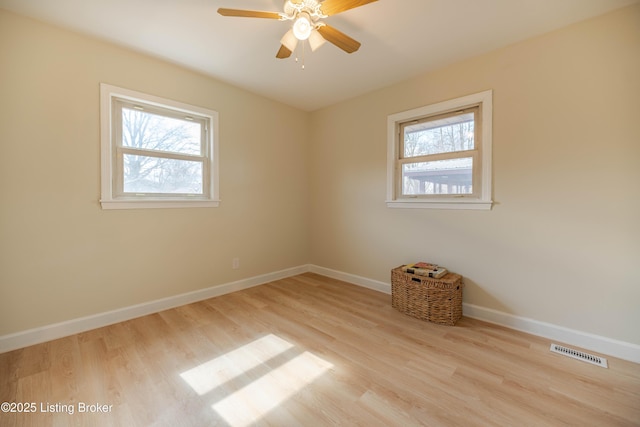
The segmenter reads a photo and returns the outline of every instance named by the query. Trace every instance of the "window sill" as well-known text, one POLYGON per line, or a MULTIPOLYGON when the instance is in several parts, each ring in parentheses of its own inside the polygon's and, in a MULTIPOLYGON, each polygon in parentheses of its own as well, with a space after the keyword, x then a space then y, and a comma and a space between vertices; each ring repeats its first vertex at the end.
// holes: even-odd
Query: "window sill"
POLYGON ((100 202, 103 210, 128 209, 155 209, 178 208, 214 208, 219 206, 220 200, 140 200, 101 200, 100 202))
POLYGON ((493 203, 492 201, 468 200, 451 199, 431 200, 428 201, 415 199, 409 199, 405 200, 396 200, 386 201, 387 207, 392 208, 428 209, 441 209, 464 210, 491 210, 493 203))

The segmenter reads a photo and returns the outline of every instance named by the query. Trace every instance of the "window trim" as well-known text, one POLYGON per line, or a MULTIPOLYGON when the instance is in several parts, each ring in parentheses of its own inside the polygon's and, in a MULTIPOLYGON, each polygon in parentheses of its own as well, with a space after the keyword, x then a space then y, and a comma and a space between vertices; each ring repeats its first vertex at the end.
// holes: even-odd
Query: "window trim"
POLYGON ((101 119, 101 197, 100 202, 103 209, 177 208, 200 207, 218 207, 220 202, 219 198, 218 141, 218 113, 212 110, 183 103, 135 91, 101 83, 100 87, 101 119), (178 195, 172 196, 166 195, 146 194, 138 196, 119 194, 114 182, 115 174, 120 173, 117 165, 115 152, 118 148, 113 133, 113 113, 115 109, 114 104, 118 100, 149 105, 170 112, 201 117, 207 121, 209 130, 206 134, 205 147, 204 146, 208 171, 204 177, 204 195, 178 195))
POLYGON ((387 116, 387 207, 395 208, 453 209, 491 210, 493 202, 491 198, 492 184, 492 89, 482 92, 425 106, 387 116), (430 116, 436 116, 476 106, 480 107, 480 117, 481 141, 478 148, 481 164, 478 172, 474 167, 474 174, 478 173, 480 178, 479 192, 474 189, 474 195, 459 196, 439 195, 432 197, 404 197, 398 194, 398 181, 401 174, 399 170, 401 155, 400 127, 404 123, 415 120, 420 120, 430 116))

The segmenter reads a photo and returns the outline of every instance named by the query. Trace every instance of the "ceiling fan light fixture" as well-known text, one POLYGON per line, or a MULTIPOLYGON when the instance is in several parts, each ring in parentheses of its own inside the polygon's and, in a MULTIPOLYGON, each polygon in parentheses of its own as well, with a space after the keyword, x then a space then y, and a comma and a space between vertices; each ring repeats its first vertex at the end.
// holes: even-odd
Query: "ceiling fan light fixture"
POLYGON ((358 50, 361 43, 322 21, 326 18, 379 0, 284 0, 283 12, 267 12, 251 10, 219 8, 218 13, 223 16, 236 17, 262 18, 283 21, 291 21, 290 28, 281 40, 281 45, 276 55, 278 59, 289 58, 299 43, 309 40, 310 49, 314 51, 327 41, 347 53, 352 53, 358 50))
POLYGON ((313 29, 313 25, 309 14, 305 12, 299 13, 294 22, 292 29, 295 36, 299 41, 307 40, 310 36, 313 29))

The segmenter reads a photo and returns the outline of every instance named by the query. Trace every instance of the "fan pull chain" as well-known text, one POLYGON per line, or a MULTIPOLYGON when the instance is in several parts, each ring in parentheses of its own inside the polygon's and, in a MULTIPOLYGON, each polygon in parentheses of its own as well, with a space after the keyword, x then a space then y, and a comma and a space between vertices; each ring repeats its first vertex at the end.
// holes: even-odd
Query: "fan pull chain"
MULTIPOLYGON (((304 70, 305 68, 305 60, 304 62, 305 56, 305 41, 302 41, 302 43, 298 44, 302 46, 302 53, 301 58, 302 56, 301 63, 301 69, 304 70)), ((300 61, 299 60, 297 53, 296 52, 296 57, 295 59, 296 63, 300 61)))
POLYGON ((298 54, 298 47, 296 47, 295 52, 296 53, 295 60, 296 63, 301 62, 301 69, 304 70, 305 68, 305 42, 307 41, 302 41, 302 42, 298 44, 298 46, 302 46, 301 60, 300 62, 297 52, 298 54))
POLYGON ((302 46, 302 70, 306 69, 305 68, 305 60, 304 62, 305 56, 305 49, 306 41, 303 41, 302 46))

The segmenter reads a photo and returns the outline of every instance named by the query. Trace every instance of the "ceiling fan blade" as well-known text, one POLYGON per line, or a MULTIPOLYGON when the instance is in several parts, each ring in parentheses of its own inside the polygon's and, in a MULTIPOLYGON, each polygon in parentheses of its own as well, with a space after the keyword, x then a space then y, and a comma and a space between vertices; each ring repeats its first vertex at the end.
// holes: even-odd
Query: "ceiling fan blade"
POLYGON ((232 17, 250 17, 257 18, 276 19, 278 20, 282 18, 279 13, 275 12, 254 11, 250 10, 243 10, 223 8, 219 8, 218 12, 220 15, 232 17))
POLYGON ((280 59, 284 59, 290 57, 290 56, 292 53, 293 52, 286 47, 287 46, 282 45, 281 46, 278 52, 277 53, 276 58, 280 59))
POLYGON ((317 30, 326 40, 348 53, 352 53, 358 50, 361 45, 362 44, 355 40, 331 26, 325 24, 318 27, 317 30))
POLYGON ((337 14, 345 11, 351 9, 358 7, 377 1, 378 0, 326 0, 321 3, 321 10, 323 14, 329 16, 337 14))

